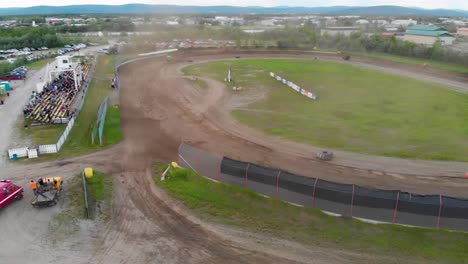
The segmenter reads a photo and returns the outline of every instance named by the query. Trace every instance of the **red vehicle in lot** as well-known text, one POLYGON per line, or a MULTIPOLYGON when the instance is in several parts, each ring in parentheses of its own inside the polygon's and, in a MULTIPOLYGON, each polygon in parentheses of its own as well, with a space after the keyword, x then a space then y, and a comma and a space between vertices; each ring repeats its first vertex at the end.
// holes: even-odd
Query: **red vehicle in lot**
POLYGON ((15 184, 8 180, 0 180, 0 209, 5 207, 9 204, 16 200, 19 200, 23 198, 23 187, 20 186, 15 184))
POLYGON ((19 80, 23 80, 24 78, 23 76, 19 75, 8 75, 6 76, 0 77, 0 80, 5 81, 19 80))

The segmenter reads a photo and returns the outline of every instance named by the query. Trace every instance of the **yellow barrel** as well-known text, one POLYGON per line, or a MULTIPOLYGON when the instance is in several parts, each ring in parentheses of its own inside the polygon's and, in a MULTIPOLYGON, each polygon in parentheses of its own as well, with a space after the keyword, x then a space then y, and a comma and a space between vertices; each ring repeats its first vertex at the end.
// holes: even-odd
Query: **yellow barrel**
POLYGON ((93 177, 93 169, 91 168, 85 168, 84 171, 85 177, 89 179, 89 178, 93 177))

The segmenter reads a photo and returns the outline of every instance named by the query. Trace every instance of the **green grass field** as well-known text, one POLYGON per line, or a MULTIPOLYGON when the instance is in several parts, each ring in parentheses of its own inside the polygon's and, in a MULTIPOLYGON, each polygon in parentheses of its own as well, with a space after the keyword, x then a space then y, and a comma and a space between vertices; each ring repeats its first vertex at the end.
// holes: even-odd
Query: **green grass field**
POLYGON ((293 59, 260 59, 256 60, 240 60, 222 61, 193 65, 183 69, 187 75, 204 76, 222 81, 227 74, 228 66, 232 67, 235 84, 244 88, 247 96, 251 90, 261 89, 267 92, 266 98, 250 105, 232 112, 235 118, 248 125, 272 135, 318 146, 372 154, 413 158, 468 161, 468 96, 450 90, 438 85, 419 81, 406 77, 393 75, 339 63, 320 61, 293 59), (269 76, 270 70, 317 94, 319 100, 313 101, 303 96, 269 76))
POLYGON ((45 66, 49 62, 53 60, 51 59, 40 59, 42 60, 38 60, 27 64, 25 65, 29 67, 32 69, 40 69, 45 66))
POLYGON ((381 256, 396 256, 401 262, 396 261, 391 263, 412 263, 416 261, 420 263, 466 263, 468 256, 465 246, 468 241, 468 233, 460 233, 441 230, 421 228, 412 228, 394 225, 378 225, 365 223, 349 218, 327 216, 317 209, 294 206, 276 199, 266 198, 246 189, 235 186, 213 182, 202 177, 189 170, 179 169, 171 171, 165 181, 160 181, 160 173, 166 168, 162 165, 156 166, 154 174, 155 182, 174 197, 180 200, 196 214, 203 219, 214 222, 239 227, 246 230, 270 235, 324 248, 343 249, 357 253, 365 251, 365 255, 371 254, 381 256))
POLYGON ((414 65, 421 65, 424 63, 428 63, 430 67, 435 69, 455 72, 459 73, 468 74, 468 68, 464 66, 457 64, 441 62, 432 60, 406 57, 393 55, 378 53, 354 52, 352 54, 360 56, 375 58, 385 60, 402 63, 414 65))
POLYGON ((51 144, 55 144, 58 140, 66 128, 66 124, 60 125, 35 126, 30 126, 32 120, 28 119, 21 122, 20 132, 21 131, 23 135, 30 139, 34 145, 51 144), (25 127, 26 124, 29 127, 25 127))

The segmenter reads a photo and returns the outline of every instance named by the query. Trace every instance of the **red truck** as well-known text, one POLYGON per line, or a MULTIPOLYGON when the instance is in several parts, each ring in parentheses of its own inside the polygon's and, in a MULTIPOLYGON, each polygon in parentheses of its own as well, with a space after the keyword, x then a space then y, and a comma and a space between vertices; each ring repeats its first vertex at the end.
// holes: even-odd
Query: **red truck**
POLYGON ((8 180, 0 180, 0 209, 5 207, 9 204, 16 200, 19 200, 23 198, 23 187, 20 186, 15 184, 8 180))

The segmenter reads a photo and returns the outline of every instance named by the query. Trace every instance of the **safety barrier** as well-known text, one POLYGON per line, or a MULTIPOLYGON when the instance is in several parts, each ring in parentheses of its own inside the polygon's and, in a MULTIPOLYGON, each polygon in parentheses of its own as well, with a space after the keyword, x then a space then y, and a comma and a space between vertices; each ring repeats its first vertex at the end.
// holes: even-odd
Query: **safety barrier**
POLYGON ((468 231, 468 200, 459 199, 440 195, 421 195, 395 190, 381 190, 350 184, 343 184, 327 181, 322 179, 302 176, 279 170, 263 167, 255 164, 238 161, 203 151, 183 143, 179 149, 180 165, 192 168, 201 174, 215 180, 248 188, 258 193, 307 207, 313 207, 336 214, 381 222, 416 226, 431 227, 468 231))

